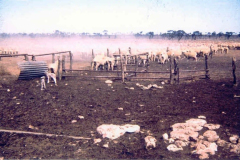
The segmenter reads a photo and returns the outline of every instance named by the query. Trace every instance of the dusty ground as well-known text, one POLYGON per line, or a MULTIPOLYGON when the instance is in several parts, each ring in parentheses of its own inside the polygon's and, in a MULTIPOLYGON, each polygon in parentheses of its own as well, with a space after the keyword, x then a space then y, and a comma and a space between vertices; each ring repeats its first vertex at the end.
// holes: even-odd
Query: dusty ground
MULTIPOLYGON (((58 81, 58 86, 54 86, 53 83, 47 85, 47 89, 43 91, 40 90, 39 79, 24 81, 15 80, 7 75, 1 77, 0 99, 1 103, 0 110, 0 129, 27 131, 90 138, 89 140, 78 140, 65 137, 43 136, 24 134, 0 132, 0 156, 9 159, 25 159, 29 158, 56 159, 76 159, 91 158, 128 159, 136 158, 143 159, 198 159, 197 155, 191 154, 192 149, 188 146, 182 151, 174 153, 167 150, 167 144, 163 143, 162 134, 171 132, 170 126, 179 122, 184 122, 189 119, 202 115, 207 117, 207 122, 221 125, 217 132, 221 139, 227 140, 231 134, 240 134, 240 98, 234 98, 234 94, 239 94, 239 87, 233 86, 231 74, 231 56, 238 56, 239 51, 231 51, 230 55, 217 55, 209 60, 210 76, 213 77, 209 80, 183 81, 177 85, 162 84, 160 80, 152 81, 127 81, 123 84, 118 80, 113 82, 113 88, 106 85, 103 80, 87 80, 71 78, 66 80, 58 81), (97 126, 104 124, 135 124, 140 125, 142 133, 128 133, 113 141, 106 138, 96 145, 93 141, 96 138, 103 138, 96 131, 97 126), (144 139, 150 132, 158 140, 157 147, 151 150, 146 150, 144 139), (155 83, 164 88, 160 89, 141 90, 136 84, 137 82, 141 84, 146 85, 155 83), (109 148, 102 147, 109 141, 109 148), (128 87, 134 87, 134 90, 125 89, 128 87), (77 116, 84 116, 83 120, 77 116), (72 124, 72 120, 78 121, 72 124), (118 109, 123 107, 123 111, 118 109)), ((209 157, 212 159, 239 159, 239 155, 233 153, 218 146, 217 154, 209 157)), ((197 66, 204 66, 204 61, 194 62, 184 60, 178 63, 180 68, 193 69, 197 66)), ((164 71, 168 66, 162 66, 157 64, 153 64, 150 70, 160 66, 164 71)))

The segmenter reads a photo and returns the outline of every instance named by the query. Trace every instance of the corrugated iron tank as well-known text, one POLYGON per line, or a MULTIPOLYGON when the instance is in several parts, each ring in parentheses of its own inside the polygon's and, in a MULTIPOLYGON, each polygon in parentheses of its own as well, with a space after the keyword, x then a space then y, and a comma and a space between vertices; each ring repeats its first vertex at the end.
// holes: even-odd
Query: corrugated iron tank
POLYGON ((48 69, 48 67, 45 61, 29 61, 25 62, 19 62, 18 65, 21 71, 20 72, 20 76, 19 74, 18 80, 27 80, 42 77, 40 76, 45 76, 45 73, 48 69))

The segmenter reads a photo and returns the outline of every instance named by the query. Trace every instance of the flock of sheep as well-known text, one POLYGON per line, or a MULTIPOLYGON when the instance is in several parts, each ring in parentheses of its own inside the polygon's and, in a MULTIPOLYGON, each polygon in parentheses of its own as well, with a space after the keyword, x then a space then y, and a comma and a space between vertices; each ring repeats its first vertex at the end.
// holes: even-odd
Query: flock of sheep
POLYGON ((145 48, 140 50, 136 49, 133 49, 129 47, 127 50, 119 50, 106 55, 104 52, 102 52, 98 54, 92 59, 91 64, 91 69, 94 70, 104 69, 105 70, 113 70, 113 66, 119 65, 120 57, 119 55, 121 51, 121 53, 123 58, 122 61, 126 64, 132 63, 136 63, 141 64, 145 66, 147 61, 148 63, 149 61, 156 62, 163 64, 169 61, 170 56, 180 59, 184 58, 191 59, 197 61, 198 57, 211 56, 218 53, 223 54, 228 54, 229 50, 231 49, 235 49, 240 47, 240 43, 228 42, 230 43, 201 43, 197 42, 199 43, 182 43, 162 44, 162 43, 157 46, 150 48, 145 48))
POLYGON ((2 47, 0 49, 0 54, 10 54, 10 55, 14 54, 18 54, 18 50, 14 49, 6 49, 2 47))

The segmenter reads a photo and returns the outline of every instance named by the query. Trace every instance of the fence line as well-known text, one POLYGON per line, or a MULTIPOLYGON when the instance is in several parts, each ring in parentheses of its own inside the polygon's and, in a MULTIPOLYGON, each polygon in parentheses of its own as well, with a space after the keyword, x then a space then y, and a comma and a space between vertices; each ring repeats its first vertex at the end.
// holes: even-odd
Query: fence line
MULTIPOLYGON (((114 78, 121 79, 123 83, 124 81, 125 83, 125 79, 169 79, 170 83, 171 84, 175 83, 179 83, 179 79, 191 79, 194 77, 200 77, 204 76, 206 80, 210 78, 209 74, 208 64, 207 62, 208 58, 206 54, 205 57, 205 69, 197 70, 180 70, 178 66, 178 64, 175 58, 171 57, 170 58, 170 62, 169 67, 170 65, 170 70, 168 71, 149 71, 147 70, 148 68, 146 67, 146 71, 137 71, 138 65, 138 60, 136 59, 137 55, 134 55, 135 59, 135 69, 134 71, 125 69, 130 64, 127 64, 127 60, 122 54, 120 48, 119 49, 119 55, 114 55, 115 57, 119 56, 120 58, 120 69, 118 70, 107 71, 107 70, 100 71, 90 70, 82 69, 84 70, 72 69, 65 69, 64 62, 62 62, 63 69, 64 67, 63 74, 63 78, 68 77, 81 77, 78 75, 67 75, 66 72, 75 72, 73 71, 82 72, 88 72, 107 73, 117 73, 117 76, 84 76, 81 78, 114 78), (137 77, 137 74, 152 74, 150 73, 161 74, 169 74, 169 78, 161 77, 137 77), (205 74, 203 74, 196 76, 186 77, 180 78, 180 73, 180 72, 205 72, 205 74), (126 75, 126 73, 131 74, 132 72, 132 75, 126 75)), ((94 59, 94 52, 92 48, 92 56, 94 59)), ((144 53, 140 55, 146 55, 146 53, 144 53)), ((92 66, 92 61, 91 64, 92 66)))

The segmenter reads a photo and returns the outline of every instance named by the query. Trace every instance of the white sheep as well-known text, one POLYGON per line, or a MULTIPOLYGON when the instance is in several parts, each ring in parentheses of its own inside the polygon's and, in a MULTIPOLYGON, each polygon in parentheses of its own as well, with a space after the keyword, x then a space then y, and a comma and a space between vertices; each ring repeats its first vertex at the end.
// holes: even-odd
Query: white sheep
POLYGON ((57 61, 59 60, 55 61, 55 63, 52 63, 48 64, 48 69, 50 73, 55 73, 55 75, 58 69, 59 61, 57 61))
POLYGON ((144 55, 138 55, 138 58, 139 64, 143 64, 144 68, 146 66, 147 58, 146 57, 148 56, 144 55))
POLYGON ((218 46, 217 52, 220 53, 218 52, 223 53, 223 49, 222 45, 218 45, 218 46))
POLYGON ((50 82, 51 77, 54 81, 56 87, 57 85, 56 74, 54 73, 50 73, 47 71, 46 70, 45 74, 48 79, 47 78, 47 83, 51 83, 50 82))
POLYGON ((188 51, 183 52, 183 55, 188 59, 192 58, 197 61, 197 52, 192 50, 188 50, 188 51))
POLYGON ((162 52, 160 55, 159 60, 161 64, 163 64, 167 61, 169 61, 169 57, 167 53, 168 52, 162 52))
POLYGON ((207 55, 211 54, 209 53, 211 52, 210 47, 207 47, 203 46, 205 47, 200 47, 200 51, 202 54, 202 56, 207 55))
POLYGON ((112 58, 102 55, 97 55, 92 61, 92 67, 91 65, 92 70, 94 70, 94 66, 96 71, 100 65, 101 66, 102 65, 103 67, 106 63, 108 66, 108 70, 111 69, 112 71, 113 66, 114 58, 112 58))

